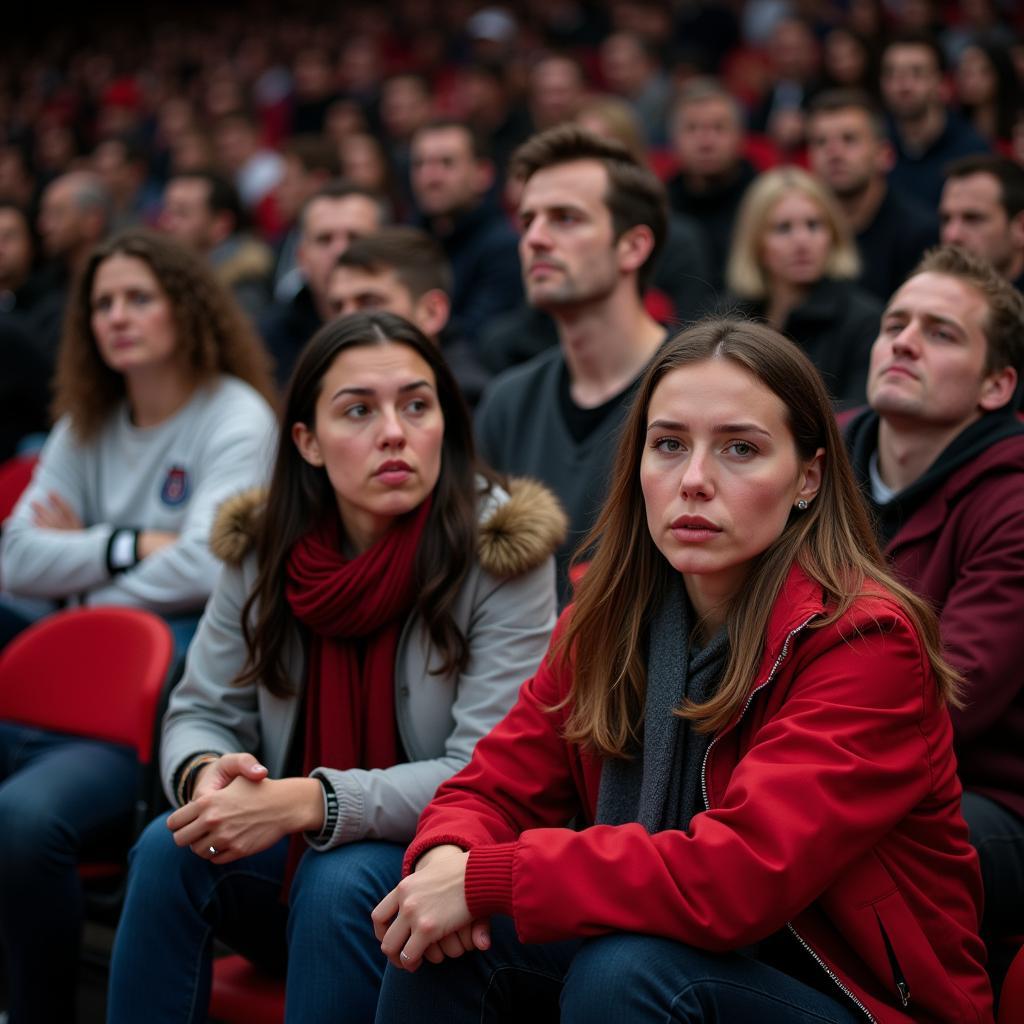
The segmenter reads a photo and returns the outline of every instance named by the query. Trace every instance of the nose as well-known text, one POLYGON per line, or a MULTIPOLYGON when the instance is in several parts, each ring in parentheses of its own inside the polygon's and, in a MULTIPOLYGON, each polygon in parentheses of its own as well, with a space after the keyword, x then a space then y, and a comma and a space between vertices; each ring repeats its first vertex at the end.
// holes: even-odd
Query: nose
POLYGON ((915 321, 911 321, 892 339, 892 347, 893 353, 906 357, 914 358, 918 355, 920 338, 918 326, 915 321))
POLYGON ((714 496, 714 486, 712 478, 710 455, 707 450, 698 448, 693 450, 683 465, 679 486, 679 495, 685 499, 700 499, 707 500, 714 496))
POLYGON ((380 443, 382 448, 399 449, 405 448, 406 440, 405 427, 396 407, 388 406, 381 410, 380 431, 380 443))
POLYGON ((550 247, 550 238, 546 226, 541 217, 535 217, 524 230, 522 236, 522 241, 529 249, 544 249, 550 247))
POLYGON ((941 243, 945 245, 954 245, 961 244, 963 240, 962 223, 958 218, 950 217, 941 222, 940 237, 941 243))

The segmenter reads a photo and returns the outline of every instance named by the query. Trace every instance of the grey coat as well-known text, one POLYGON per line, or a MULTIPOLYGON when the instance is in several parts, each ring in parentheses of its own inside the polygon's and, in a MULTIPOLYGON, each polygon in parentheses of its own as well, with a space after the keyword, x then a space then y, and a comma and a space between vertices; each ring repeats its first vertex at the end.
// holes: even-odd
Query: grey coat
MULTIPOLYGON (((565 534, 565 517, 553 496, 533 481, 513 481, 508 495, 500 491, 484 499, 477 555, 455 602, 454 617, 469 642, 470 658, 463 673, 437 676, 428 670, 437 659, 422 621, 414 616, 405 624, 396 653, 395 704, 400 737, 409 761, 386 769, 339 771, 321 766, 312 773, 327 780, 337 794, 340 814, 333 834, 317 846, 323 849, 365 838, 409 842, 421 811, 440 784, 467 763, 477 742, 512 706, 521 683, 533 673, 544 654, 556 617, 553 552, 565 534)), ((251 529, 261 498, 253 491, 227 504, 219 517, 210 546, 226 563, 189 650, 183 679, 170 698, 161 744, 161 772, 166 793, 174 803, 173 780, 180 767, 197 752, 251 752, 266 765, 272 778, 282 774, 300 713, 299 696, 275 697, 264 686, 231 684, 243 666, 246 650, 241 627, 241 609, 255 581, 257 566, 251 547, 251 529)), ((287 651, 287 665, 297 693, 305 684, 305 653, 296 630, 287 651)))

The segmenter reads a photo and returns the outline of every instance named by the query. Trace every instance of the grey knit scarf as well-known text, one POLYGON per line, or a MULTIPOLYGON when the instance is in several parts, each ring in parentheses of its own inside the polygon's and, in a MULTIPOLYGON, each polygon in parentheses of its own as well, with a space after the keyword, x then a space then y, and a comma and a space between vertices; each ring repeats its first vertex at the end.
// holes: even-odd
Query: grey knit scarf
POLYGON ((642 748, 629 760, 607 759, 602 766, 596 813, 596 823, 615 824, 638 822, 651 834, 667 829, 687 829, 692 816, 704 809, 701 785, 701 767, 711 736, 697 732, 689 721, 672 714, 686 696, 698 704, 713 695, 721 681, 729 650, 725 628, 718 631, 705 648, 694 648, 690 641, 693 614, 680 577, 675 576, 650 626, 648 646, 647 684, 642 748))

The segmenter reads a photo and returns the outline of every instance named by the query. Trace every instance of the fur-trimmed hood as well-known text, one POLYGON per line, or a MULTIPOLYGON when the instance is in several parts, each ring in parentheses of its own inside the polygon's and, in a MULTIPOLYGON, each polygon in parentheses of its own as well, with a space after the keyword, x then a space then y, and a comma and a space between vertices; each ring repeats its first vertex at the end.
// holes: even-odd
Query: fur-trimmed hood
MULTIPOLYGON (((543 484, 528 478, 509 478, 507 500, 503 500, 500 492, 484 497, 478 537, 478 558, 482 568, 493 575, 506 578, 520 575, 536 567, 555 552, 566 536, 568 520, 558 500, 543 484)), ((210 547, 216 556, 230 565, 239 565, 253 547, 265 493, 263 488, 254 488, 240 493, 224 502, 218 511, 211 534, 210 547)))

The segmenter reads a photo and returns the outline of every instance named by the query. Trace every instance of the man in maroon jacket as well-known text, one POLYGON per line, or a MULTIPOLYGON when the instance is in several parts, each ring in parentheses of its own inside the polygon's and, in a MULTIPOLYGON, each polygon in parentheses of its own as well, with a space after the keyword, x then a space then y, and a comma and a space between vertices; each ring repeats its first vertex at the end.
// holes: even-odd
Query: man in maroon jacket
POLYGON ((1016 417, 1014 398, 1024 355, 1024 299, 987 262, 962 250, 948 246, 930 251, 888 304, 872 352, 867 391, 870 407, 849 422, 846 432, 854 466, 875 516, 880 541, 892 565, 909 586, 930 600, 938 613, 947 657, 964 677, 963 707, 952 712, 963 792, 962 809, 980 858, 986 893, 985 932, 990 936, 1024 927, 1024 424, 1016 417))

